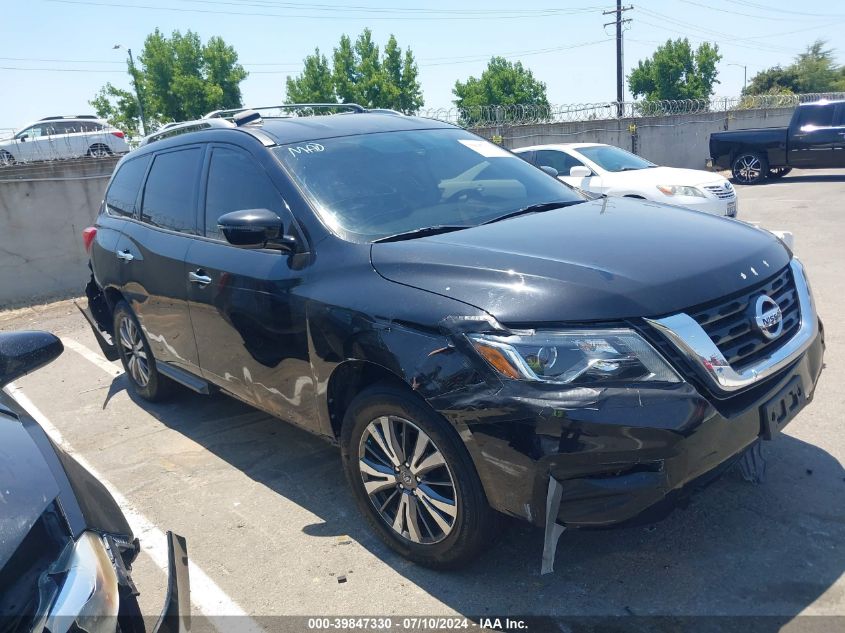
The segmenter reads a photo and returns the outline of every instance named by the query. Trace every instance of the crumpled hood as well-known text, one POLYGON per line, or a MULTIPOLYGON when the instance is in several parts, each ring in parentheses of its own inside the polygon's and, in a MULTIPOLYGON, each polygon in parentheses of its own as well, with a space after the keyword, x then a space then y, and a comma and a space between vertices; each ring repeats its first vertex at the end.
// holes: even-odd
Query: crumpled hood
POLYGON ((384 278, 465 302, 483 310, 505 324, 599 321, 670 314, 746 289, 785 267, 791 254, 773 235, 743 223, 676 207, 625 198, 604 198, 549 212, 521 216, 493 224, 420 239, 372 244, 371 255, 373 266, 384 278))
POLYGON ((0 570, 4 567, 31 528, 47 507, 59 494, 59 487, 49 467, 33 439, 20 422, 3 414, 4 410, 0 404, 0 570))

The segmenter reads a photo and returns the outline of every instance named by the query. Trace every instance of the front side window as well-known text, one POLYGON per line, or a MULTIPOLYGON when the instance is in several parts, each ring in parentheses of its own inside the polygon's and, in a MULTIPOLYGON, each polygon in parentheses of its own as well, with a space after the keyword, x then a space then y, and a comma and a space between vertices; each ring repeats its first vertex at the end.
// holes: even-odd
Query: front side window
POLYGON ((141 220, 153 226, 188 233, 196 233, 196 186, 201 166, 202 150, 196 147, 159 154, 155 157, 145 186, 142 207, 141 220))
POLYGON ((559 175, 564 176, 569 176, 571 168, 575 166, 583 166, 582 162, 566 153, 558 150, 537 150, 534 163, 539 166, 548 166, 557 170, 559 175))
POLYGON ((578 152, 589 160, 593 162, 606 171, 613 172, 619 172, 653 168, 657 165, 634 154, 614 146, 600 145, 595 146, 579 147, 578 152))
POLYGON ((33 139, 38 138, 46 134, 46 132, 41 124, 31 126, 25 129, 18 134, 16 138, 21 139, 19 138, 33 139))
POLYGON ((377 133, 333 138, 281 146, 273 150, 290 174, 308 194, 323 219, 331 229, 348 232, 353 240, 371 241, 419 229, 446 226, 471 227, 533 205, 557 202, 572 203, 583 202, 584 198, 571 188, 498 146, 465 131, 451 128, 377 133))
POLYGON ((285 218, 285 205, 280 195, 262 168, 246 153, 232 148, 216 147, 212 150, 206 192, 205 219, 205 236, 223 239, 216 222, 220 216, 233 211, 252 209, 268 209, 285 218))
POLYGON ((123 163, 118 170, 113 179, 106 194, 106 206, 109 213, 130 217, 134 215, 136 202, 150 158, 150 156, 146 155, 123 163))

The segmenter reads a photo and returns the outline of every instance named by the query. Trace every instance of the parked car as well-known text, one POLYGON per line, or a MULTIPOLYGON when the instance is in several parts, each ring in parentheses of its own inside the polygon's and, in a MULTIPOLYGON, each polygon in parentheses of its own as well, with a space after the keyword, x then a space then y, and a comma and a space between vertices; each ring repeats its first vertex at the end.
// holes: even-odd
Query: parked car
MULTIPOLYGON (((57 633, 82 630, 91 633, 142 633, 145 629, 136 598, 138 592, 131 578, 132 565, 141 548, 121 510, 103 485, 51 439, 31 416, 1 387, 53 360, 64 351, 61 342, 50 333, 29 331, 0 334, 0 630, 7 632, 57 633)), ((167 602, 154 632, 173 633, 186 630, 190 612, 186 543, 184 538, 168 533, 170 563, 167 602)))
POLYGON ((711 160, 715 166, 731 170, 735 181, 744 184, 758 184, 769 178, 781 178, 793 169, 845 168, 845 101, 822 101, 801 103, 796 109, 788 127, 740 130, 711 133, 709 144, 711 160))
POLYGON ((658 166, 645 159, 615 146, 593 143, 571 143, 566 144, 541 145, 515 149, 514 153, 536 166, 551 168, 556 170, 560 179, 570 185, 592 193, 644 199, 693 209, 721 216, 737 217, 737 199, 735 191, 728 180, 717 174, 705 171, 658 166))
POLYGON ((544 526, 602 527, 655 518, 763 437, 772 438, 811 398, 822 367, 823 339, 803 265, 770 233, 725 218, 633 199, 604 197, 591 200, 500 147, 445 122, 373 113, 351 105, 351 114, 273 119, 248 111, 188 133, 175 127, 120 160, 94 225, 83 232, 93 271, 83 309, 107 357, 122 359, 133 391, 150 401, 165 397, 177 383, 204 394, 217 389, 339 444, 353 498, 373 529, 397 552, 421 564, 445 568, 467 562, 494 537, 497 511, 544 526))
POLYGON ((9 139, 0 140, 0 167, 17 163, 88 156, 93 157, 104 157, 128 152, 129 148, 123 132, 92 115, 79 115, 81 116, 47 117, 25 127, 9 139))

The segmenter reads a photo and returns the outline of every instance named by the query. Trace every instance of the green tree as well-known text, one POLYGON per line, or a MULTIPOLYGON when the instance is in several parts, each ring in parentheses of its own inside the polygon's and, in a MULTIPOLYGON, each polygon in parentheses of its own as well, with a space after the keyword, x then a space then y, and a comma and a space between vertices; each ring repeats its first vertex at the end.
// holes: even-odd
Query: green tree
MULTIPOLYGON (((187 120, 199 118, 211 110, 241 107, 240 84, 248 75, 239 63, 237 53, 219 37, 211 37, 204 46, 199 36, 190 30, 183 34, 175 30, 169 38, 157 29, 146 38, 141 54, 138 57, 140 68, 129 69, 130 75, 134 73, 148 126, 152 129, 165 122, 187 120)), ((138 133, 137 118, 138 114, 137 101, 134 95, 109 83, 104 86, 90 103, 99 115, 133 135, 138 133)))
POLYGON ((286 81, 286 103, 328 102, 333 103, 357 103, 366 107, 395 109, 407 113, 415 113, 424 104, 418 77, 417 65, 410 48, 403 53, 394 36, 390 36, 382 55, 369 29, 365 29, 354 42, 347 34, 342 36, 331 57, 332 63, 317 51, 305 58, 303 71, 297 77, 288 77, 286 81))
POLYGON ((628 77, 628 85, 633 97, 644 96, 648 101, 663 100, 696 99, 708 98, 712 95, 714 84, 719 83, 717 79, 717 63, 722 59, 717 46, 706 42, 699 45, 697 49, 693 50, 688 39, 669 40, 655 50, 651 58, 639 61, 637 66, 628 77))
POLYGON ((314 54, 306 57, 304 61, 305 70, 299 78, 287 77, 286 84, 287 99, 293 103, 309 103, 332 102, 336 101, 332 71, 327 58, 316 48, 314 54))
MULTIPOLYGON (((521 62, 510 62, 504 58, 493 56, 479 78, 471 76, 464 82, 456 81, 453 92, 456 98, 453 102, 462 112, 463 123, 469 125, 474 124, 487 117, 484 106, 528 105, 543 108, 549 108, 545 83, 535 78, 531 70, 523 66, 521 62)), ((515 114, 505 107, 500 115, 503 120, 511 119, 515 114)))
POLYGON ((825 92, 845 90, 845 66, 836 65, 833 50, 825 48, 826 44, 825 40, 818 40, 807 46, 806 50, 795 57, 792 64, 785 67, 778 65, 759 72, 750 81, 742 93, 747 95, 766 94, 825 92))

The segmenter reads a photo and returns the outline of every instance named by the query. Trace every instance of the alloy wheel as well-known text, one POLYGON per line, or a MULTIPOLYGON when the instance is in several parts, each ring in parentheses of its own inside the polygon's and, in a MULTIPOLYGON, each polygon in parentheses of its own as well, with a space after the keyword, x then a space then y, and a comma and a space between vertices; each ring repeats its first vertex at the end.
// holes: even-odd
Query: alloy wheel
POLYGON ((371 502, 381 517, 397 534, 414 543, 432 544, 442 541, 453 531, 458 514, 458 496, 453 476, 443 454, 427 434, 411 422, 396 416, 382 416, 369 423, 360 440, 358 466, 365 490, 371 502))
POLYGON ((750 155, 743 155, 737 162, 734 167, 734 176, 745 182, 753 181, 759 178, 762 170, 762 166, 760 161, 756 156, 750 155))
POLYGON ((138 327, 132 319, 126 317, 121 320, 119 328, 119 338, 123 351, 126 367, 132 378, 142 389, 148 385, 150 378, 150 372, 147 354, 145 350, 143 340, 138 327))
POLYGON ((97 158, 103 158, 108 157, 111 153, 108 147, 101 144, 97 144, 92 146, 89 150, 89 156, 97 158))

